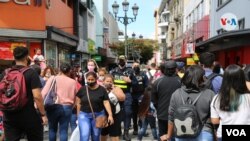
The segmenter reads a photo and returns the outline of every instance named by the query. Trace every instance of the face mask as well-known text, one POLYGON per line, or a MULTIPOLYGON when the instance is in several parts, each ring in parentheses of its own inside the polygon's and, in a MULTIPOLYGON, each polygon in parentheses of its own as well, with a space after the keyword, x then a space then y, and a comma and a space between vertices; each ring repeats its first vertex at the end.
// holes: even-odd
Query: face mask
POLYGON ((112 84, 104 84, 104 87, 107 89, 111 89, 112 88, 112 84))
POLYGON ((96 82, 87 82, 88 86, 92 87, 95 86, 96 82))
POLYGON ((88 71, 93 72, 95 68, 95 66, 87 66, 88 70, 88 71))
POLYGON ((105 80, 104 79, 104 76, 99 76, 98 80, 99 79, 101 81, 105 80))
POLYGON ((45 73, 47 74, 44 76, 49 77, 51 76, 51 73, 45 73))
POLYGON ((125 61, 120 61, 119 64, 122 68, 123 67, 125 66, 125 61))
POLYGON ((134 72, 137 74, 141 73, 140 72, 140 68, 138 67, 134 67, 134 72))

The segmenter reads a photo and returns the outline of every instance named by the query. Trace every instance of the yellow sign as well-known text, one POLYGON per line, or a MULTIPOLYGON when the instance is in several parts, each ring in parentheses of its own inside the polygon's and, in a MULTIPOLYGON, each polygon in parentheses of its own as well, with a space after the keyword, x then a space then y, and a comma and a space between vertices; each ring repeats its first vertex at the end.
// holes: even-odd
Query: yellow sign
POLYGON ((199 61, 199 58, 197 54, 195 53, 193 56, 193 60, 195 61, 199 61))
POLYGON ((187 60, 186 64, 189 65, 195 65, 196 64, 193 58, 187 58, 186 62, 187 60))

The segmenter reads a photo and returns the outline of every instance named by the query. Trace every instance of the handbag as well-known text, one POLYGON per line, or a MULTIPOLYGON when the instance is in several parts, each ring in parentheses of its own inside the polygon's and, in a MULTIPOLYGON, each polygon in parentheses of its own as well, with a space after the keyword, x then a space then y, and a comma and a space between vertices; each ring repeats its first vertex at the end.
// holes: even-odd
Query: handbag
POLYGON ((86 86, 86 91, 89 104, 93 117, 94 120, 95 118, 95 122, 96 128, 103 128, 108 127, 109 123, 108 125, 108 119, 106 115, 96 116, 98 117, 96 117, 94 112, 92 106, 89 96, 88 86, 86 86))
POLYGON ((45 95, 44 104, 45 108, 47 108, 53 106, 55 103, 56 105, 57 100, 56 87, 56 77, 54 77, 51 83, 51 85, 48 92, 46 96, 45 95))

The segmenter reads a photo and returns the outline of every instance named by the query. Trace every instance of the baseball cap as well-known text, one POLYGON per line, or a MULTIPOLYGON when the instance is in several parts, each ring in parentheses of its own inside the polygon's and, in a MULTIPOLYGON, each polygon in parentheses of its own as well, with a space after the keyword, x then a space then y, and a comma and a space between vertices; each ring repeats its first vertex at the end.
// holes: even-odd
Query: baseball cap
POLYGON ((168 60, 170 61, 166 61, 165 66, 165 68, 170 68, 168 69, 174 68, 178 67, 177 66, 176 62, 173 60, 168 60))
POLYGON ((120 55, 118 58, 122 60, 125 60, 127 58, 123 55, 120 55))

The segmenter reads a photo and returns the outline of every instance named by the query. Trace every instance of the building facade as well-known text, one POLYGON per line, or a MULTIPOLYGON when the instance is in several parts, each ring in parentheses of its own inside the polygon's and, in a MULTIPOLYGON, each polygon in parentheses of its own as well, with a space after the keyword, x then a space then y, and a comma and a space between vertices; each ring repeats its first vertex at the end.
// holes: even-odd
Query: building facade
POLYGON ((250 52, 250 42, 249 38, 250 34, 250 15, 247 13, 250 13, 249 4, 250 6, 250 0, 233 1, 235 0, 211 0, 210 35, 209 39, 199 43, 196 46, 197 52, 201 53, 202 52, 209 51, 215 53, 217 59, 221 64, 224 68, 230 64, 236 64, 240 65, 245 64, 250 64, 250 56, 248 55, 250 52), (238 26, 234 30, 228 31, 222 28, 221 23, 221 16, 227 13, 231 13, 237 17, 235 24, 238 26))
POLYGON ((169 19, 170 13, 168 9, 167 1, 165 0, 163 0, 160 5, 159 9, 158 10, 158 16, 160 16, 156 19, 158 19, 158 36, 159 50, 160 54, 159 55, 161 60, 165 60, 169 58, 170 58, 170 54, 171 48, 170 50, 168 42, 169 40, 168 30, 169 28, 169 19))
POLYGON ((41 49, 46 59, 46 64, 54 67, 58 67, 63 62, 67 62, 73 65, 77 64, 77 65, 81 64, 81 56, 84 50, 78 50, 79 38, 79 17, 75 13, 79 13, 80 2, 71 0, 63 1, 37 1, 33 0, 17 1, 12 1, 0 0, 0 11, 1 15, 0 26, 0 51, 1 55, 0 60, 1 66, 5 65, 8 66, 13 59, 13 49, 17 46, 24 46, 29 48, 31 58, 35 55, 35 49, 37 48, 41 49))

